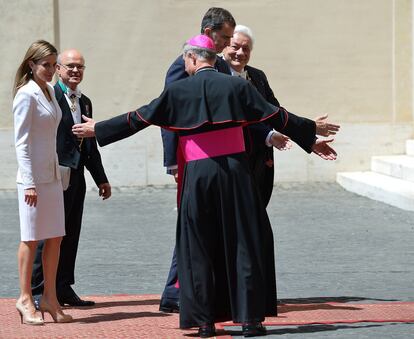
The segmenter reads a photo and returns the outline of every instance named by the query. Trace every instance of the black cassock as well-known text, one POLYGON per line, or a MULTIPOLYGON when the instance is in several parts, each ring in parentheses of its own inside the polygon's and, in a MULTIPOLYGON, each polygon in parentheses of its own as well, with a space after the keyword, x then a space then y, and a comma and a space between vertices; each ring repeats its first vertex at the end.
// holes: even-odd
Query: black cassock
MULTIPOLYGON (((245 151, 185 162, 181 201, 178 214, 176 243, 180 288, 180 328, 188 328, 219 321, 249 322, 254 321, 263 321, 265 316, 276 316, 276 288, 273 238, 268 216, 253 182, 245 151)), ((175 131, 184 139, 221 131, 226 132, 247 124, 265 120, 277 130, 282 130, 309 153, 315 140, 315 124, 310 120, 298 117, 268 103, 248 81, 216 72, 212 67, 200 69, 194 76, 172 83, 157 99, 135 111, 95 124, 97 142, 102 146, 129 136, 151 124, 175 131)), ((212 140, 220 144, 221 140, 212 140)))

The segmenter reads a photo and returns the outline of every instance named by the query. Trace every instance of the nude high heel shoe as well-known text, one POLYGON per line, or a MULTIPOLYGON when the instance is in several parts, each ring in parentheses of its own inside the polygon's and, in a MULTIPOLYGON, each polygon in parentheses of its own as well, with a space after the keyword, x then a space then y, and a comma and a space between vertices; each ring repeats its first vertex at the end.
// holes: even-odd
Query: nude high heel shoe
POLYGON ((43 325, 44 323, 43 318, 36 316, 36 312, 31 312, 27 306, 22 303, 18 301, 17 303, 16 301, 16 308, 20 316, 21 322, 21 324, 34 325, 43 325))
POLYGON ((65 314, 63 312, 60 308, 53 309, 49 304, 42 299, 40 303, 39 309, 42 314, 43 318, 45 312, 49 313, 53 319, 55 323, 68 323, 73 321, 73 319, 71 315, 65 314))

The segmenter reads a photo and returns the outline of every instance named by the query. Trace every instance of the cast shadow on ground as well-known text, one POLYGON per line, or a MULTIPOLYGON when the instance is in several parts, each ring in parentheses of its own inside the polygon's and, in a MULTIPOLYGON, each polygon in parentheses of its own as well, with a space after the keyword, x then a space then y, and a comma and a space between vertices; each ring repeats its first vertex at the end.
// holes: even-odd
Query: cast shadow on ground
POLYGON ((333 302, 342 303, 352 302, 365 301, 377 301, 386 302, 401 301, 397 299, 386 299, 368 298, 364 297, 346 296, 338 296, 336 297, 310 297, 302 298, 278 299, 278 305, 283 304, 313 304, 333 302))
POLYGON ((327 304, 307 304, 303 305, 299 304, 294 304, 296 305, 279 305, 278 308, 278 317, 283 318, 282 314, 285 314, 291 312, 303 312, 307 311, 326 310, 343 310, 356 311, 361 309, 361 308, 353 306, 343 306, 327 304))
POLYGON ((331 303, 341 303, 365 301, 396 301, 398 300, 376 299, 361 297, 357 297, 341 296, 339 297, 312 297, 306 298, 284 299, 278 301, 278 315, 279 315, 291 312, 326 310, 359 310, 360 308, 356 306, 336 305, 328 304, 331 303))
POLYGON ((114 312, 116 313, 102 314, 95 314, 82 318, 75 318, 73 322, 80 323, 95 323, 106 322, 110 321, 111 322, 121 320, 130 319, 154 317, 168 317, 172 315, 159 312, 114 312))
POLYGON ((95 305, 88 307, 83 306, 81 307, 72 306, 74 307, 68 307, 68 309, 78 309, 82 310, 87 309, 95 309, 113 307, 134 306, 142 306, 155 305, 159 305, 160 303, 160 299, 150 299, 146 300, 133 300, 117 301, 97 302, 95 305))

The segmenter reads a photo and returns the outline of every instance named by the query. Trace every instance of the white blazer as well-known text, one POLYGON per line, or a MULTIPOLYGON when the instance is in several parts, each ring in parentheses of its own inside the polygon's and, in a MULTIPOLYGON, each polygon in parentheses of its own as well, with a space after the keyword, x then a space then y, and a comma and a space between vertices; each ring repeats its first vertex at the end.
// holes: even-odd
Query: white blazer
POLYGON ((52 100, 50 103, 39 86, 35 81, 31 80, 25 85, 19 89, 13 101, 13 106, 15 137, 15 144, 18 166, 17 179, 17 183, 23 184, 24 188, 30 188, 42 183, 49 183, 56 180, 60 180, 60 175, 58 159, 56 151, 56 143, 57 129, 62 116, 61 110, 56 100, 54 90, 52 86, 47 83, 47 87, 52 100))

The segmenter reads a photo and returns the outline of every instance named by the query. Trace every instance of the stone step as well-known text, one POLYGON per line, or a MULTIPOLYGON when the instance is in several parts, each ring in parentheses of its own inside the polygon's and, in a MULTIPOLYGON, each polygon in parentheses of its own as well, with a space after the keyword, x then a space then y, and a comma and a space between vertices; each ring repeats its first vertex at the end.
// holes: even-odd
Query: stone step
POLYGON ((414 182, 414 156, 402 155, 394 155, 392 156, 373 156, 371 159, 371 170, 374 172, 413 182, 414 182))
POLYGON ((386 203, 405 210, 414 211, 414 183, 382 174, 373 172, 339 172, 337 175, 337 182, 347 190, 360 195, 386 203))
POLYGON ((406 143, 406 151, 407 155, 414 156, 414 140, 407 140, 406 143))

